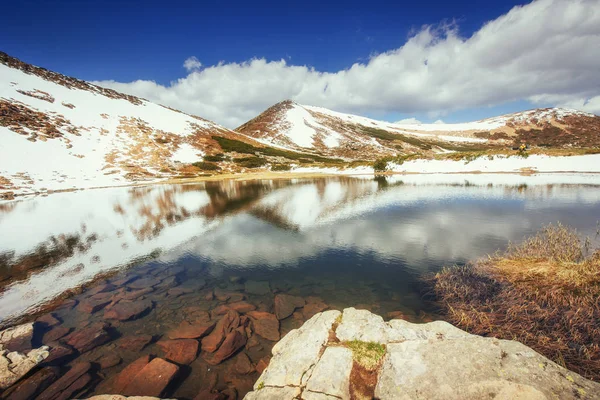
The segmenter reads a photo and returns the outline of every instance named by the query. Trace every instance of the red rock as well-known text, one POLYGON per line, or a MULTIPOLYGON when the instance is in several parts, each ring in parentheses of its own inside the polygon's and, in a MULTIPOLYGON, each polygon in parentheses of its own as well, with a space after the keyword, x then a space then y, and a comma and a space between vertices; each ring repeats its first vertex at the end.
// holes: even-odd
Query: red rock
POLYGON ((135 319, 145 312, 152 308, 153 306, 152 302, 148 300, 132 302, 121 301, 113 306, 110 310, 107 310, 104 314, 104 318, 109 319, 116 319, 122 321, 132 320, 135 319))
POLYGON ((131 276, 127 277, 125 277, 117 279, 112 280, 110 283, 115 286, 118 287, 119 287, 123 286, 138 278, 131 276))
POLYGON ((240 302, 236 302, 228 304, 227 307, 241 314, 244 314, 250 311, 256 310, 256 306, 247 302, 243 301, 238 301, 240 302))
POLYGON ((156 278, 142 278, 134 281, 128 284, 129 289, 142 289, 156 286, 161 283, 161 280, 156 278))
POLYGON ((261 359, 260 359, 256 366, 256 371, 261 374, 262 374, 263 371, 268 367, 270 359, 266 357, 261 359))
POLYGON ((74 349, 66 345, 55 342, 46 343, 50 348, 49 352, 49 356, 44 360, 44 364, 48 365, 53 363, 56 364, 60 364, 66 359, 74 355, 76 352, 74 349))
POLYGON ((45 344, 56 341, 57 340, 65 336, 71 332, 71 328, 63 327, 55 327, 49 331, 44 334, 42 339, 42 343, 45 344))
POLYGON ((235 302, 239 302, 245 299, 245 295, 241 293, 233 292, 235 293, 231 293, 229 300, 231 303, 235 302))
POLYGON ((257 337, 257 335, 252 335, 251 337, 250 335, 246 346, 247 349, 250 349, 257 346, 260 346, 260 343, 257 337))
POLYGON ((153 337, 150 335, 141 335, 139 336, 132 336, 123 338, 119 340, 118 344, 121 349, 137 352, 141 351, 145 347, 152 341, 153 337))
POLYGON ((307 304, 320 303, 324 303, 324 301, 321 297, 315 296, 309 296, 305 298, 307 304))
POLYGON ((118 300, 136 300, 147 294, 151 293, 155 290, 151 287, 142 289, 126 292, 116 298, 118 300))
POLYGON ((175 329, 168 332, 167 335, 169 339, 194 339, 201 338, 211 333, 215 326, 215 322, 204 324, 191 324, 186 321, 182 321, 179 326, 179 327, 175 329))
POLYGON ((221 391, 221 393, 225 396, 227 400, 237 400, 238 398, 238 394, 237 390, 233 387, 227 387, 227 388, 221 391))
POLYGON ((204 359, 211 365, 216 365, 220 363, 231 356, 246 344, 247 338, 244 330, 240 327, 227 334, 223 342, 217 351, 212 354, 205 353, 204 359))
POLYGON ((16 400, 24 400, 33 399, 51 384, 60 376, 58 367, 45 367, 38 371, 33 375, 17 384, 9 393, 5 393, 7 399, 16 400))
POLYGON ((391 319, 401 319, 408 320, 407 316, 401 311, 393 311, 387 313, 387 317, 391 319))
POLYGON ((211 314, 213 318, 214 318, 221 315, 225 315, 230 309, 228 305, 221 305, 211 310, 211 314))
POLYGON ((176 276, 172 276, 164 279, 156 286, 160 289, 165 289, 170 288, 179 284, 179 282, 176 276))
POLYGON ((78 393, 83 389, 90 383, 92 378, 90 374, 86 373, 80 377, 68 387, 64 390, 61 393, 58 397, 55 397, 55 400, 67 400, 75 398, 77 393, 78 393))
POLYGON ((193 339, 179 339, 175 340, 166 340, 157 342, 157 345, 164 351, 166 360, 172 361, 176 363, 185 365, 189 364, 195 360, 198 352, 199 342, 193 339))
POLYGON ((182 295, 192 293, 194 289, 177 287, 178 288, 173 288, 168 290, 167 293, 168 296, 173 297, 178 297, 182 295))
POLYGON ((256 311, 252 311, 247 313, 251 320, 255 332, 264 338, 272 341, 276 341, 280 339, 279 328, 279 321, 275 315, 266 312, 256 311))
POLYGON ((115 376, 109 384, 110 389, 104 390, 107 392, 118 393, 122 393, 125 389, 131 382, 136 375, 150 362, 150 355, 145 356, 141 357, 124 368, 119 374, 115 376))
POLYGON ((44 326, 51 327, 58 325, 62 322, 54 316, 56 315, 49 313, 37 319, 37 322, 43 324, 44 326))
POLYGON ((203 390, 193 399, 196 400, 226 400, 226 396, 220 393, 214 393, 209 390, 203 390))
POLYGON ((86 313, 94 313, 102 309, 112 302, 112 293, 98 293, 80 302, 78 306, 78 311, 86 313))
POLYGON ((87 295, 94 295, 99 293, 110 292, 116 289, 116 285, 108 283, 103 283, 105 284, 99 284, 89 289, 84 293, 87 295))
POLYGON ((212 352, 216 351, 224 340, 227 334, 228 333, 239 326, 240 318, 238 313, 234 311, 229 311, 222 319, 218 321, 215 327, 211 333, 207 336, 202 339, 202 350, 205 351, 212 352))
POLYGON ((75 348, 81 353, 86 352, 109 341, 110 340, 110 336, 106 330, 108 326, 107 324, 97 323, 89 326, 89 327, 77 330, 64 338, 65 343, 75 348))
POLYGON ((107 354, 98 358, 95 362, 99 364, 100 368, 103 370, 117 365, 121 363, 122 360, 121 357, 116 354, 112 353, 114 354, 107 354))
MULTIPOLYGON (((73 365, 69 371, 51 385, 38 396, 37 400, 47 400, 61 398, 65 391, 69 391, 69 387, 90 370, 92 366, 90 362, 81 362, 73 365)), ((74 391, 70 391, 69 395, 75 392, 74 391)))
POLYGON ((133 378, 123 391, 122 394, 128 396, 149 396, 160 397, 164 390, 176 375, 179 369, 176 365, 159 358, 155 358, 141 369, 133 378))
POLYGON ((219 288, 215 288, 214 291, 214 296, 220 301, 225 301, 229 300, 232 302, 237 302, 242 300, 246 297, 241 293, 223 290, 219 288))
POLYGON ((78 301, 71 299, 65 299, 60 305, 55 308, 56 311, 61 310, 70 310, 74 308, 78 303, 78 301))
POLYGON ((305 304, 304 298, 300 297, 283 294, 276 294, 274 301, 274 305, 276 317, 280 320, 289 317, 294 311, 297 308, 303 307, 305 304))
POLYGON ((236 373, 241 374, 249 374, 255 371, 255 367, 252 364, 248 356, 242 351, 235 359, 235 363, 233 368, 236 373))
POLYGON ((309 303, 305 305, 302 311, 303 316, 306 321, 316 314, 325 310, 329 308, 329 306, 323 302, 312 302, 314 303, 309 303))

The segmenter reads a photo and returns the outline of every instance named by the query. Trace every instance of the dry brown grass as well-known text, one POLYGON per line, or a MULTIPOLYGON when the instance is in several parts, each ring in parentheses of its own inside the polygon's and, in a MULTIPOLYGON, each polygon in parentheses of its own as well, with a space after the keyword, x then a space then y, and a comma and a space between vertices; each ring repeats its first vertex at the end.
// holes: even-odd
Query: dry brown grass
POLYGON ((461 267, 446 268, 432 278, 434 293, 451 322, 472 333, 476 334, 520 341, 558 363, 591 379, 600 380, 600 249, 589 254, 587 242, 583 242, 576 231, 559 224, 546 226, 536 235, 517 245, 511 245, 505 254, 499 255, 461 267))

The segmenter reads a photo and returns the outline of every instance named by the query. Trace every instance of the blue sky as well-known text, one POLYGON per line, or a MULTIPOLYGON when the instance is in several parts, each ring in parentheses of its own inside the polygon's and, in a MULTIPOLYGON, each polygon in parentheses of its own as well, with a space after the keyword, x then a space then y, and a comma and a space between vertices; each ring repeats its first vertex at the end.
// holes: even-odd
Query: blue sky
MULTIPOLYGON (((0 49, 25 61, 86 80, 95 81, 203 116, 231 126, 281 99, 292 98, 300 102, 391 120, 412 117, 429 122, 440 118, 447 122, 471 120, 537 106, 585 104, 598 95, 598 82, 592 82, 593 90, 578 87, 573 94, 562 88, 519 91, 499 96, 490 91, 504 92, 505 88, 488 81, 481 100, 448 101, 447 96, 463 97, 460 81, 468 81, 468 77, 455 78, 467 68, 478 68, 486 62, 479 49, 476 60, 446 79, 431 68, 422 76, 429 60, 438 60, 437 71, 445 70, 443 63, 453 64, 462 50, 458 47, 476 47, 469 44, 487 22, 499 20, 522 2, 506 1, 483 2, 469 1, 392 2, 388 1, 300 2, 264 1, 260 2, 224 1, 203 2, 183 1, 22 1, 3 3, 3 17, 0 26, 0 49), (358 71, 355 75, 345 73, 356 63, 370 67, 377 55, 401 50, 429 29, 430 37, 421 40, 416 57, 423 57, 424 66, 406 68, 409 51, 385 61, 394 69, 358 71), (191 56, 198 58, 203 67, 186 70, 182 64, 191 56), (424 95, 437 89, 448 94, 428 103, 424 95), (383 94, 393 81, 398 90, 378 98, 376 88, 380 85, 383 94), (247 65, 251 59, 263 60, 267 65, 247 65), (455 53, 445 61, 438 55, 447 53, 447 48, 455 53), (370 71, 389 82, 375 80, 370 71), (357 85, 363 78, 369 84, 357 85), (444 82, 454 81, 453 85, 446 87, 444 82), (293 67, 307 67, 302 72, 293 67), (285 65, 275 64, 284 59, 285 65), (412 103, 411 96, 419 98, 412 103)), ((541 0, 542 5, 516 10, 524 25, 530 17, 547 12, 549 19, 566 14, 559 1, 541 0)), ((561 34, 573 32, 588 10, 600 4, 595 0, 581 0, 576 15, 566 23, 561 34)), ((511 60, 530 48, 519 49, 516 45, 499 51, 515 52, 498 61, 509 77, 511 60)), ((582 40, 600 37, 591 20, 589 29, 573 33, 582 40)), ((574 47, 591 50, 595 58, 583 68, 598 67, 597 51, 587 42, 574 47)), ((510 21, 514 16, 497 23, 499 32, 521 28, 510 21)), ((523 75, 512 84, 519 85, 528 80, 527 64, 516 72, 523 75)), ((479 91, 475 82, 463 85, 465 91, 479 91)), ((580 73, 580 63, 572 68, 571 78, 580 73)), ((491 46, 495 46, 491 33, 486 34, 491 46)), ((479 69, 470 74, 477 77, 479 69)), ((507 42, 516 38, 508 35, 507 42)))

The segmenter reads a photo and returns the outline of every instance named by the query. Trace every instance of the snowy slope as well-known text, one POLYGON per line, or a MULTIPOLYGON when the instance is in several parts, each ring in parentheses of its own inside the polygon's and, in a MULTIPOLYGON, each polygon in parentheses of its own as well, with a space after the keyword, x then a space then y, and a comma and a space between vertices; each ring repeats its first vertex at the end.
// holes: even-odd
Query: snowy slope
POLYGON ((19 193, 128 184, 134 181, 154 179, 176 175, 183 164, 201 160, 207 148, 218 148, 218 144, 210 138, 213 134, 249 140, 241 135, 209 121, 158 105, 136 97, 123 94, 24 63, 0 52, 0 179, 0 195, 4 190, 19 193))
POLYGON ((570 141, 575 137, 577 147, 587 147, 600 143, 600 117, 574 110, 556 108, 531 110, 467 123, 445 124, 407 124, 393 123, 337 112, 320 107, 301 105, 288 100, 277 104, 236 130, 266 143, 302 150, 316 150, 325 154, 360 159, 372 159, 383 154, 426 152, 441 153, 455 150, 457 146, 476 149, 481 146, 496 145, 505 147, 511 143, 531 140, 540 142, 545 141, 557 146, 574 145, 570 141), (562 141, 557 142, 553 139, 565 132, 571 135, 562 141))

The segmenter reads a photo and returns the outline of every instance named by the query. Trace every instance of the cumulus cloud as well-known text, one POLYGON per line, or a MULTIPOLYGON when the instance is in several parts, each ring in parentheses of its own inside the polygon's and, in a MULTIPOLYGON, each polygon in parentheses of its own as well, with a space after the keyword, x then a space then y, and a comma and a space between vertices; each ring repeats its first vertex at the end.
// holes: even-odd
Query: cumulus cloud
POLYGON ((494 105, 525 99, 536 104, 569 106, 600 114, 600 0, 538 0, 526 5, 515 7, 506 14, 486 23, 470 37, 462 37, 456 24, 423 27, 398 48, 372 57, 366 63, 358 63, 336 72, 323 72, 307 66, 290 65, 285 60, 271 61, 259 58, 240 63, 220 63, 200 70, 194 69, 186 76, 166 86, 150 81, 125 82, 103 81, 98 84, 136 95, 216 121, 229 127, 238 126, 274 103, 289 98, 299 102, 359 114, 393 112, 444 115, 457 110, 494 105))
POLYGON ((408 118, 400 120, 395 122, 395 124, 419 124, 423 123, 419 120, 413 117, 409 118, 408 118))
POLYGON ((183 66, 187 71, 191 71, 199 69, 202 65, 200 61, 194 56, 187 58, 184 62, 183 66))
POLYGON ((433 122, 435 124, 445 124, 445 122, 443 120, 439 119, 433 122))

